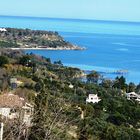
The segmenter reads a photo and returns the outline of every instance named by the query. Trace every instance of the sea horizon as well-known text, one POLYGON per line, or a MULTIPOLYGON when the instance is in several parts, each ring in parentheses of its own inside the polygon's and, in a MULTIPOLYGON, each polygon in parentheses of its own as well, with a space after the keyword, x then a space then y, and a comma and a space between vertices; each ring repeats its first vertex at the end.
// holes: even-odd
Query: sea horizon
POLYGON ((0 20, 0 113, 1 117, 0 140, 10 139, 14 140, 62 140, 116 140, 140 140, 140 7, 140 1, 136 0, 132 1, 122 0, 115 1, 111 0, 72 0, 68 1, 64 0, 41 0, 43 1, 27 0, 22 1, 16 0, 5 0, 1 1, 0 20))
MULTIPOLYGON (((70 66, 76 66, 82 69, 86 66, 91 69, 101 71, 103 67, 108 70, 109 69, 121 70, 126 69, 130 72, 128 73, 130 74, 124 75, 128 82, 134 82, 138 84, 140 81, 140 74, 139 70, 140 66, 139 62, 140 62, 139 56, 140 52, 140 23, 134 24, 130 22, 110 22, 89 20, 91 21, 85 20, 76 20, 52 18, 41 18, 31 17, 26 17, 0 16, 0 27, 23 28, 27 28, 35 30, 41 30, 56 31, 65 38, 64 39, 76 45, 87 48, 87 50, 81 51, 42 51, 36 50, 38 51, 31 50, 25 51, 29 53, 31 52, 48 57, 52 59, 52 61, 62 60, 62 64, 63 63, 70 66)), ((119 75, 106 75, 105 78, 114 78, 119 75)))
POLYGON ((134 21, 120 20, 114 20, 100 19, 82 19, 78 18, 80 19, 76 18, 68 18, 54 17, 43 17, 39 16, 41 17, 37 16, 25 16, 11 15, 0 15, 0 17, 4 17, 11 18, 9 17, 14 18, 25 18, 40 19, 46 19, 44 20, 49 19, 54 20, 52 19, 56 20, 60 20, 75 21, 84 21, 88 22, 86 21, 93 22, 101 22, 110 23, 108 22, 115 23, 120 23, 123 24, 121 23, 127 24, 125 23, 130 24, 128 23, 133 24, 140 24, 140 21, 134 21))

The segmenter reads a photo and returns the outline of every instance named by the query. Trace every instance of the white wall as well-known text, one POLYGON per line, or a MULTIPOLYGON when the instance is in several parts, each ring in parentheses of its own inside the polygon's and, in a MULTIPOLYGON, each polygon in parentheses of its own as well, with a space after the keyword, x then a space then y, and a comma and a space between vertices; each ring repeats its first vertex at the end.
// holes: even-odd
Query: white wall
POLYGON ((10 108, 0 108, 0 114, 6 117, 8 117, 10 113, 10 108))

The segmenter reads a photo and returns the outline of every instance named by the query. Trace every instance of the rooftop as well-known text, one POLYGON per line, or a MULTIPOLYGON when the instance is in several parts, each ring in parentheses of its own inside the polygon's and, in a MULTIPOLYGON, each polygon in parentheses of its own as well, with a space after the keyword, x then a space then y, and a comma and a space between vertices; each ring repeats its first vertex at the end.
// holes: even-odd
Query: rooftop
POLYGON ((23 107, 25 103, 24 99, 20 98, 18 95, 10 94, 4 94, 0 95, 0 108, 22 108, 23 107))
POLYGON ((5 32, 8 31, 4 28, 0 28, 1 33, 2 32, 5 32))

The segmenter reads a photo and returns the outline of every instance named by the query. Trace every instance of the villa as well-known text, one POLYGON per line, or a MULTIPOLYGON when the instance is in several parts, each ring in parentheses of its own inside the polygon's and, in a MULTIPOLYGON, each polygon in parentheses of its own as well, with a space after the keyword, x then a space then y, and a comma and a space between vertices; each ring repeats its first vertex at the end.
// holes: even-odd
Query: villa
POLYGON ((69 88, 73 89, 75 87, 71 84, 70 83, 69 88))
POLYGON ((139 95, 134 92, 129 92, 131 93, 126 93, 126 96, 128 100, 135 100, 139 102, 140 104, 140 95, 139 95))
POLYGON ((97 103, 102 100, 97 96, 99 95, 96 94, 89 94, 88 98, 86 99, 86 103, 94 103, 92 104, 97 103))
POLYGON ((8 31, 4 28, 0 28, 0 32, 5 32, 8 31))
POLYGON ((18 95, 11 94, 7 93, 9 94, 1 94, 0 97, 0 114, 3 119, 9 119, 13 120, 11 119, 21 118, 23 122, 24 123, 28 125, 30 125, 31 117, 33 110, 33 106, 26 102, 25 101, 24 99, 19 97, 18 95))

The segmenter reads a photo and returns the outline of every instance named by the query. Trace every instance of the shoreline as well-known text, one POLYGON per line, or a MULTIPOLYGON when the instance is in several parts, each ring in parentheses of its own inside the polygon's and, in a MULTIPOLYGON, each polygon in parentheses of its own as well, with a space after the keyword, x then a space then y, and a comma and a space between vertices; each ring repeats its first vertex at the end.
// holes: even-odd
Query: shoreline
POLYGON ((9 48, 12 50, 57 50, 55 51, 60 50, 85 50, 87 48, 37 48, 33 47, 35 48, 9 48))

